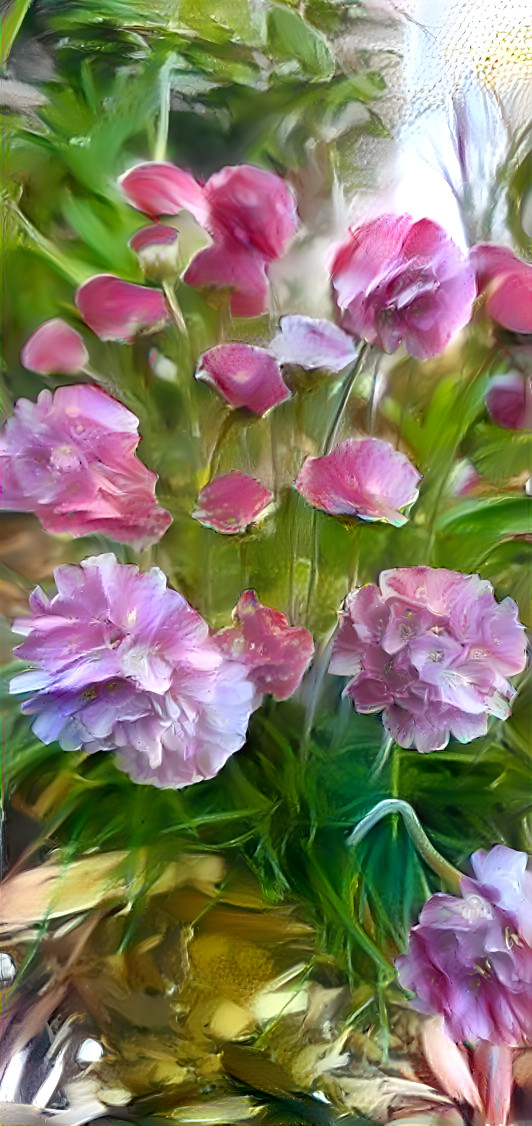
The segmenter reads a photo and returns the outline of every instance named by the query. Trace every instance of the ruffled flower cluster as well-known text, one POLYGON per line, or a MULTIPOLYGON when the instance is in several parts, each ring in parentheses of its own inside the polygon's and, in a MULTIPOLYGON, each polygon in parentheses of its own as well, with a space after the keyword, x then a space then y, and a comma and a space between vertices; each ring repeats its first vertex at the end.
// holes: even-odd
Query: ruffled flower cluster
POLYGON ((498 844, 488 853, 479 850, 471 858, 475 878, 461 877, 461 897, 439 893, 432 896, 424 906, 418 924, 411 929, 408 953, 397 960, 400 984, 415 994, 415 1003, 422 1011, 443 1016, 445 1032, 455 1042, 488 1042, 492 1045, 520 1046, 532 1043, 532 872, 527 871, 527 855, 498 844))
POLYGON ((448 570, 422 566, 385 571, 380 576, 379 585, 369 584, 349 594, 328 671, 351 678, 346 690, 360 713, 383 713, 384 728, 400 746, 427 752, 445 747, 451 734, 463 743, 486 733, 489 714, 504 719, 510 714, 509 704, 515 693, 507 678, 524 670, 526 641, 515 603, 509 597, 497 604, 490 583, 478 577, 448 570))

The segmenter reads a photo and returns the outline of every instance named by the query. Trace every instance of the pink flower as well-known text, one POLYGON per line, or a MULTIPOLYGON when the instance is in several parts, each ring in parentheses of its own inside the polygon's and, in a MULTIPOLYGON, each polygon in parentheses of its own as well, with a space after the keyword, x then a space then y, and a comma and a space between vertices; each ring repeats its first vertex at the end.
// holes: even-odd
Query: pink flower
POLYGON ((58 388, 53 394, 47 389, 41 392, 36 403, 23 399, 17 400, 13 416, 8 420, 0 437, 0 465, 2 480, 1 509, 35 512, 45 529, 51 532, 69 532, 76 536, 100 532, 116 540, 146 546, 159 540, 171 522, 170 514, 157 505, 154 489, 157 477, 134 456, 139 441, 138 418, 96 386, 79 385, 58 388))
POLYGON ((140 268, 149 280, 159 282, 176 277, 178 270, 178 231, 173 227, 158 223, 139 229, 130 239, 128 244, 137 256, 140 268))
POLYGON ((485 309, 489 316, 504 327, 518 333, 532 333, 532 266, 517 258, 509 248, 490 244, 479 244, 471 250, 471 259, 477 274, 479 292, 484 292, 486 297, 485 309))
POLYGON ((209 634, 208 625, 178 592, 167 589, 165 576, 157 567, 144 574, 135 566, 122 565, 110 554, 84 560, 80 566, 68 565, 55 569, 57 594, 50 599, 38 588, 30 597, 31 616, 15 623, 15 629, 27 637, 16 652, 35 667, 13 678, 10 691, 35 693, 21 708, 33 718, 33 731, 45 744, 57 740, 65 750, 83 749, 87 753, 109 750, 118 751, 118 765, 136 781, 148 781, 157 786, 177 788, 214 776, 245 741, 248 718, 261 701, 240 663, 227 660, 209 634))
POLYGON ((386 214, 350 230, 345 241, 335 248, 330 265, 333 294, 343 328, 391 354, 402 344, 411 355, 421 360, 440 354, 454 336, 469 320, 476 292, 474 272, 467 259, 439 225, 427 218, 415 222, 409 215, 386 214))
POLYGON ((294 485, 308 503, 333 515, 357 516, 365 520, 384 520, 400 527, 408 519, 397 510, 415 502, 418 495, 417 485, 422 477, 405 455, 396 450, 387 442, 375 438, 347 439, 329 454, 322 457, 307 458, 294 485))
POLYGON ((248 670, 248 674, 259 693, 272 693, 277 700, 287 699, 295 692, 314 653, 313 636, 304 628, 292 627, 283 613, 261 605, 254 590, 246 590, 241 596, 233 613, 234 626, 219 631, 216 635, 216 641, 225 655, 236 661, 240 661, 248 670))
POLYGON ((204 353, 200 360, 196 378, 203 379, 213 385, 233 407, 245 407, 254 412, 261 415, 271 408, 289 397, 290 393, 283 380, 277 363, 265 349, 241 343, 231 343, 217 346, 204 353))
POLYGON ((338 635, 334 643, 329 672, 352 677, 346 690, 360 713, 383 713, 384 728, 400 746, 427 752, 445 747, 451 735, 464 744, 486 733, 488 714, 504 719, 511 713, 508 705, 515 693, 506 677, 522 672, 526 662, 526 641, 515 603, 509 597, 497 604, 490 583, 474 575, 421 566, 382 572, 378 585, 367 585, 349 594, 338 635))
POLYGON ((162 293, 157 290, 124 281, 110 274, 100 274, 93 277, 78 288, 75 299, 77 306, 84 321, 100 339, 130 342, 138 332, 152 332, 162 327, 169 318, 169 313, 162 293))
POLYGON ((43 323, 27 340, 21 351, 21 363, 29 370, 43 375, 56 374, 73 374, 85 367, 89 359, 88 353, 80 334, 60 318, 53 318, 43 323))
POLYGON ((462 898, 439 893, 431 897, 422 910, 418 924, 411 929, 409 952, 397 960, 400 984, 415 994, 415 1003, 422 1011, 443 1016, 445 1033, 453 1040, 510 1047, 530 1043, 532 1038, 532 1015, 530 1004, 532 985, 532 949, 530 945, 529 921, 532 913, 532 885, 530 874, 525 872, 527 856, 504 846, 496 846, 488 856, 481 854, 481 866, 497 869, 499 882, 511 889, 517 871, 521 876, 521 896, 526 908, 526 926, 521 925, 522 902, 513 893, 501 894, 500 889, 471 878, 462 879, 462 898), (530 877, 525 885, 522 874, 530 877))
POLYGON ((517 372, 510 374, 498 376, 491 379, 485 398, 486 405, 489 413, 494 422, 503 427, 511 430, 532 429, 532 380, 529 376, 517 372))
POLYGON ((297 229, 296 203, 289 189, 276 174, 248 165, 227 167, 214 174, 203 187, 189 174, 168 163, 146 163, 134 167, 120 178, 121 187, 130 203, 154 217, 169 214, 175 214, 183 208, 189 210, 213 239, 213 246, 197 253, 184 276, 185 283, 198 287, 231 289, 231 313, 240 316, 257 316, 265 310, 267 295, 267 269, 270 263, 283 254, 289 241, 297 229))
POLYGON ((221 533, 232 534, 243 532, 249 525, 262 516, 273 499, 273 494, 255 479, 239 472, 233 472, 217 477, 201 489, 197 499, 196 507, 192 515, 199 522, 221 533))
POLYGON ((339 371, 354 360, 356 354, 352 338, 345 332, 327 320, 295 315, 281 317, 280 331, 270 344, 270 350, 280 363, 294 364, 309 369, 324 367, 335 371, 339 371))

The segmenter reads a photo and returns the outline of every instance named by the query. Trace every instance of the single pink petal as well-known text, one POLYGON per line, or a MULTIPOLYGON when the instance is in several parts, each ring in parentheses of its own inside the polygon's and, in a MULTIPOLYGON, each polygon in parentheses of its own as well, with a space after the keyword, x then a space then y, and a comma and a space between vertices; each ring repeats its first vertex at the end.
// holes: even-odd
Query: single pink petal
POLYGON ((348 515, 370 520, 384 520, 397 525, 407 520, 398 510, 413 502, 418 496, 417 485, 422 477, 406 456, 393 448, 390 444, 379 439, 368 438, 364 439, 349 439, 339 445, 328 455, 315 458, 307 458, 294 485, 308 503, 333 515, 348 515))
POLYGON ((277 404, 290 397, 290 393, 283 380, 278 365, 269 353, 264 349, 241 343, 231 343, 217 346, 204 353, 200 360, 196 378, 203 379, 215 387, 233 407, 245 407, 254 412, 261 415, 277 404))
POLYGON ((285 700, 295 692, 314 653, 313 636, 304 628, 292 627, 284 614, 261 604, 254 591, 248 590, 242 594, 233 613, 234 626, 217 632, 216 639, 224 655, 243 664, 248 671, 249 677, 259 692, 273 694, 277 700, 285 700))
POLYGON ((473 1072, 483 1101, 486 1118, 486 1126, 507 1126, 514 1083, 513 1076, 513 1049, 505 1044, 494 1045, 484 1041, 473 1052, 473 1072))
POLYGON ((265 260, 252 250, 243 249, 235 244, 227 242, 217 242, 212 246, 206 248, 195 255, 185 273, 183 279, 186 284, 198 288, 231 290, 230 307, 233 316, 252 317, 260 316, 267 309, 268 284, 265 260))
POLYGON ((435 1017, 423 1023, 421 1036, 425 1057, 434 1075, 447 1095, 460 1102, 466 1102, 476 1110, 483 1111, 482 1102, 470 1069, 466 1052, 449 1038, 443 1029, 443 1021, 441 1017, 435 1017))
POLYGON ((53 318, 43 323, 27 340, 21 351, 21 363, 29 370, 43 375, 54 374, 74 374, 87 365, 89 356, 82 338, 78 332, 60 318, 53 318))
POLYGON ((283 254, 298 225, 296 201, 290 189, 279 176, 271 172, 248 165, 226 167, 211 177, 204 188, 209 207, 209 213, 205 226, 214 239, 230 240, 234 244, 246 250, 254 250, 267 261, 272 261, 283 254))
POLYGON ((204 189, 191 174, 178 168, 170 162, 145 162, 135 166, 119 177, 119 184, 128 201, 136 208, 155 218, 161 215, 173 215, 184 209, 189 211, 201 226, 205 226, 207 211, 204 189))
POLYGON ((352 337, 330 321, 297 315, 290 315, 282 318, 280 324, 281 332, 271 341, 270 350, 279 362, 298 365, 307 369, 324 367, 334 371, 339 371, 354 359, 356 353, 352 337))
POLYGON ((100 274, 91 278, 78 289, 75 298, 76 304, 85 323, 103 340, 117 340, 130 342, 139 331, 157 331, 169 318, 169 313, 162 293, 158 290, 130 283, 110 274, 100 274))
POLYGON ((236 471, 216 478, 201 489, 196 502, 196 507, 192 515, 199 522, 219 532, 230 534, 242 532, 262 514, 273 499, 273 494, 254 478, 236 471))
POLYGON ((511 430, 532 429, 532 378, 516 371, 510 374, 498 376, 491 379, 485 398, 486 405, 489 413, 494 422, 503 427, 511 430))

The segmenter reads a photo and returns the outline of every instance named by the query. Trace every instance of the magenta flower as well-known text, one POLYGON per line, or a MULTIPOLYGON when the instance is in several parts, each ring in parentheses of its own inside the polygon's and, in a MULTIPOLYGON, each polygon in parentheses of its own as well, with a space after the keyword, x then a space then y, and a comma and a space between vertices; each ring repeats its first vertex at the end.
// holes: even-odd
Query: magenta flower
POLYGON ((532 378, 516 371, 515 373, 498 376, 491 379, 485 398, 487 409, 493 421, 502 427, 512 430, 532 429, 532 378))
POLYGON ((128 244, 137 256, 140 268, 149 280, 159 282, 176 277, 178 270, 178 231, 173 227, 158 223, 139 229, 131 238, 128 244))
POLYGON ((203 187, 189 174, 168 163, 146 163, 134 167, 120 178, 121 187, 130 203, 153 217, 175 214, 182 209, 188 209, 213 239, 213 245, 197 254, 183 277, 187 284, 198 287, 231 289, 231 311, 237 316, 257 316, 265 310, 267 295, 267 269, 270 263, 283 254, 289 241, 297 229, 296 203, 290 190, 276 174, 248 165, 227 167, 214 174, 203 187))
POLYGON ((334 371, 339 371, 354 360, 356 354, 352 338, 336 325, 326 320, 297 315, 289 315, 281 318, 280 331, 273 340, 270 346, 270 351, 280 363, 294 364, 309 369, 324 367, 334 371))
POLYGON ((334 250, 330 265, 333 296, 343 328, 391 354, 402 344, 411 355, 422 360, 440 354, 454 336, 469 320, 476 291, 474 272, 467 259, 439 225, 427 218, 415 222, 409 215, 386 214, 349 230, 347 238, 334 250))
POLYGON ((84 321, 100 339, 131 342, 138 332, 152 332, 162 327, 169 318, 169 312, 162 293, 157 290, 124 281, 110 274, 102 274, 94 276, 77 289, 75 298, 76 304, 84 321))
POLYGON ((203 379, 215 387, 233 407, 245 407, 254 412, 261 415, 291 395, 283 380, 278 365, 266 349, 241 343, 220 344, 204 353, 200 360, 196 378, 203 379))
POLYGON ((75 374, 86 366, 89 356, 82 338, 78 332, 60 318, 54 318, 45 322, 28 338, 21 351, 21 363, 29 370, 43 375, 56 374, 75 374))
POLYGON ((445 1033, 454 1041, 486 1042, 492 1045, 517 1046, 530 1043, 532 1038, 532 1014, 530 1003, 532 984, 532 953, 529 924, 532 913, 532 879, 526 871, 527 856, 504 846, 496 846, 487 857, 482 853, 474 854, 472 860, 476 876, 479 868, 491 874, 495 871, 498 884, 492 886, 473 878, 462 878, 462 898, 439 893, 432 896, 422 910, 418 924, 411 929, 409 952, 397 960, 400 984, 417 995, 414 1003, 423 1011, 443 1016, 445 1033), (517 898, 514 888, 516 872, 520 877, 521 899, 517 898), (526 921, 522 926, 522 910, 526 921))
POLYGON ((489 316, 505 328, 518 333, 532 333, 532 266, 517 258, 509 248, 490 244, 479 244, 471 250, 471 259, 476 270, 479 292, 484 293, 486 297, 485 308, 489 316))
POLYGON ((261 604, 253 590, 247 590, 241 595, 233 614, 233 626, 219 631, 216 635, 216 641, 225 655, 244 665, 252 682, 260 693, 272 693, 277 700, 287 699, 295 692, 314 653, 314 645, 311 632, 299 627, 292 627, 284 614, 261 604))
POLYGON ((118 541, 135 543, 140 547, 159 541, 171 522, 169 513, 158 506, 154 491, 157 477, 134 456, 139 441, 137 417, 96 386, 79 385, 58 388, 54 393, 43 389, 36 403, 20 398, 0 437, 1 509, 34 512, 48 532, 70 532, 74 537, 100 532, 118 541))
POLYGON ((120 565, 112 554, 86 559, 79 566, 67 565, 55 569, 57 592, 50 600, 38 587, 30 597, 31 616, 15 623, 15 630, 27 636, 16 652, 35 667, 13 678, 10 691, 34 693, 21 709, 33 717, 33 731, 45 744, 57 740, 65 750, 118 751, 118 765, 136 781, 147 781, 157 786, 177 788, 213 777, 244 743, 249 716, 261 701, 242 664, 225 659, 209 632, 207 624, 178 592, 167 589, 165 576, 157 567, 144 574, 136 566, 120 565))
POLYGON ((198 522, 221 533, 232 534, 243 532, 248 526, 262 516, 273 499, 273 494, 255 479, 240 472, 236 471, 217 477, 202 488, 198 496, 193 516, 198 522))
POLYGON ((384 728, 400 746, 424 752, 445 748, 451 735, 464 744, 486 733, 488 714, 505 720, 510 713, 508 702, 516 695, 506 677, 520 673, 525 666, 526 642, 515 604, 509 597, 497 604, 490 584, 477 576, 422 566, 383 571, 378 585, 368 584, 350 594, 333 649, 329 672, 352 677, 346 689, 359 713, 383 713, 384 728))
POLYGON ((337 446, 331 453, 322 457, 310 457, 305 461, 295 484, 296 488, 309 504, 332 515, 356 516, 367 521, 384 520, 397 526, 404 524, 407 518, 398 510, 414 502, 418 495, 417 485, 421 479, 421 475, 405 455, 395 449, 387 442, 375 438, 347 439, 337 446))

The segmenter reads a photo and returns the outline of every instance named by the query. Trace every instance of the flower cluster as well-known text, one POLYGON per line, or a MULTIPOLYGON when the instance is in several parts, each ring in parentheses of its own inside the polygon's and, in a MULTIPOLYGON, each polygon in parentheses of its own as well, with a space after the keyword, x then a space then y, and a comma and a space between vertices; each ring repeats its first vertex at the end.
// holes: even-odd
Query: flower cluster
POLYGON ((125 407, 95 385, 63 386, 54 392, 42 390, 36 403, 20 398, 0 437, 1 509, 35 512, 48 532, 68 532, 78 537, 100 531, 119 542, 131 542, 143 547, 158 541, 171 523, 170 514, 158 505, 155 496, 156 476, 134 455, 139 442, 138 419, 125 407))
POLYGON ((412 928, 408 953, 397 960, 400 984, 416 994, 416 1004, 425 1012, 443 1016, 445 1031, 453 1041, 486 1041, 494 1045, 518 1046, 532 1043, 532 1013, 530 1003, 532 987, 532 873, 527 870, 527 855, 498 844, 487 854, 479 850, 471 858, 475 878, 461 877, 462 898, 441 893, 431 896, 423 908, 418 925, 412 928))
POLYGON ((384 728, 400 746, 427 752, 445 747, 451 734, 462 743, 486 733, 488 714, 506 719, 514 691, 506 678, 524 669, 526 641, 515 603, 509 597, 497 604, 490 583, 478 577, 448 570, 420 566, 386 571, 380 574, 379 585, 370 584, 350 593, 333 648, 329 672, 351 677, 346 690, 360 713, 383 713, 384 728))

